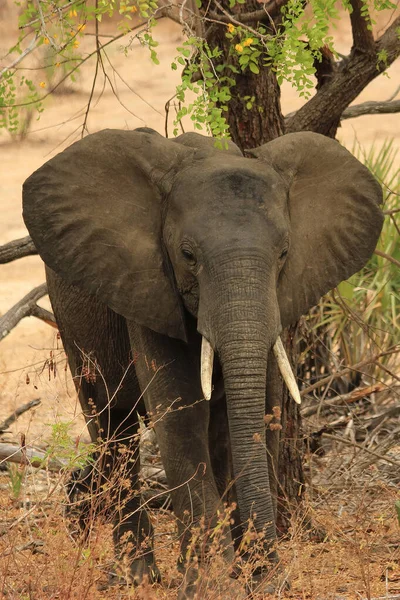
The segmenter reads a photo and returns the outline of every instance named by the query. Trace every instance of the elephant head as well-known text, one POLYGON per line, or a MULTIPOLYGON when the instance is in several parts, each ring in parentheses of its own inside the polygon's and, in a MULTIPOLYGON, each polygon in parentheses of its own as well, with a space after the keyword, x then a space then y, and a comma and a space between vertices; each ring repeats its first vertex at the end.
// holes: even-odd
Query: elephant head
POLYGON ((24 219, 43 261, 66 280, 93 294, 119 314, 163 335, 187 341, 189 314, 197 320, 197 330, 203 337, 203 356, 202 377, 205 396, 210 396, 212 351, 218 352, 223 372, 239 508, 243 522, 256 514, 256 529, 266 530, 268 540, 274 537, 273 512, 269 489, 267 459, 261 443, 265 438, 265 392, 268 354, 273 347, 279 355, 278 335, 317 302, 322 295, 360 269, 372 254, 382 226, 381 189, 367 169, 337 142, 310 132, 285 135, 249 153, 252 158, 245 158, 233 143, 225 150, 217 150, 212 139, 189 133, 171 141, 148 129, 132 131, 105 130, 82 139, 44 165, 24 183, 24 219))

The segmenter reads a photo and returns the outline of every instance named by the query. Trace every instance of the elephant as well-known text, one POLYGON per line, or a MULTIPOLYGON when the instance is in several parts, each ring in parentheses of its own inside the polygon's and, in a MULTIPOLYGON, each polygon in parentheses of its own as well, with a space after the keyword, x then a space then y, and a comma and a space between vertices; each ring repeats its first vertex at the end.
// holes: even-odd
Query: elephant
MULTIPOLYGON (((44 164, 24 182, 22 216, 46 268, 49 294, 72 374, 77 378, 81 403, 93 441, 110 441, 112 457, 102 466, 105 477, 116 467, 117 439, 137 453, 138 412, 144 411, 155 429, 181 539, 180 569, 184 570, 193 526, 205 518, 210 531, 218 524, 218 510, 226 498, 227 486, 233 488, 237 502, 233 527, 225 526, 222 544, 224 557, 233 564, 241 534, 250 522, 262 541, 263 564, 253 571, 254 581, 269 584, 269 571, 277 561, 274 488, 266 450, 269 436, 264 416, 274 402, 269 391, 269 377, 278 364, 295 400, 300 398, 279 335, 318 302, 320 297, 363 267, 374 250, 383 222, 381 187, 369 171, 338 142, 312 132, 289 133, 243 154, 232 141, 218 149, 214 139, 191 132, 169 140, 147 127, 131 131, 105 130, 86 136, 44 164), (89 363, 99 369, 102 377, 87 377, 89 363)), ((124 477, 129 481, 118 500, 113 529, 117 557, 125 557, 132 581, 160 579, 152 547, 153 528, 139 495, 138 460, 133 460, 124 477), (122 542, 128 536, 132 542, 128 551, 122 542)), ((191 598, 196 594, 195 574, 191 573, 180 597, 191 598)))

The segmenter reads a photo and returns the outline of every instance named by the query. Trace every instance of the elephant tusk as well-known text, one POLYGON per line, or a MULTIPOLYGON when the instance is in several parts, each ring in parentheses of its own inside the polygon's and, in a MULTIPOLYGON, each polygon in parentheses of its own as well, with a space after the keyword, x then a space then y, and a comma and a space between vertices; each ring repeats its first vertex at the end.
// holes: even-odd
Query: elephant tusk
POLYGON ((280 337, 278 337, 273 348, 273 351, 279 367, 282 376, 292 397, 297 404, 301 404, 301 396, 290 364, 287 355, 280 337))
POLYGON ((201 385, 205 400, 210 400, 212 392, 212 380, 213 366, 214 352, 212 347, 208 340, 204 337, 202 337, 201 356, 201 385))

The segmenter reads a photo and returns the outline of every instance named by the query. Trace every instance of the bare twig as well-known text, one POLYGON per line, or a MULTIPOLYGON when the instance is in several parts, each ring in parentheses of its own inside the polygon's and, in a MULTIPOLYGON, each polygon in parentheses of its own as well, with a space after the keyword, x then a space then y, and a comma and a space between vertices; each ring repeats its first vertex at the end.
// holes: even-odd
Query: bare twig
POLYGON ((342 437, 324 432, 321 434, 325 437, 344 444, 350 446, 355 447, 369 454, 374 456, 379 459, 390 463, 396 466, 396 467, 400 467, 400 462, 394 460, 389 457, 380 454, 372 450, 371 450, 356 442, 342 437))
POLYGON ((35 50, 37 43, 39 39, 39 35, 36 34, 34 38, 33 38, 28 46, 22 52, 17 58, 7 66, 0 70, 0 80, 6 72, 11 70, 15 68, 25 57, 35 50))
POLYGON ((342 370, 330 375, 323 378, 317 382, 309 386, 301 391, 301 396, 304 396, 330 382, 343 376, 360 369, 379 360, 380 358, 394 354, 400 351, 400 346, 396 346, 388 350, 377 354, 354 365, 347 367, 342 370))
MULTIPOLYGON (((94 94, 97 79, 98 75, 99 65, 101 61, 101 54, 99 36, 99 26, 98 19, 95 19, 95 31, 96 53, 96 62, 94 74, 91 88, 87 105, 82 126, 81 135, 82 138, 86 132, 88 132, 87 126, 87 122, 94 94)), ((98 10, 98 0, 95 0, 95 9, 98 10)))
POLYGON ((55 327, 57 327, 54 315, 36 304, 38 300, 47 294, 47 284, 44 283, 34 289, 25 296, 4 315, 0 319, 0 340, 4 339, 19 322, 25 317, 30 316, 34 316, 55 327))
POLYGON ((376 254, 376 255, 386 259, 387 260, 398 267, 400 267, 400 261, 399 261, 391 256, 381 251, 375 249, 374 254, 376 254))
MULTIPOLYGON (((323 402, 322 407, 319 403, 315 405, 307 407, 301 411, 302 417, 309 417, 317 413, 323 414, 325 412, 331 407, 340 406, 355 402, 362 398, 375 392, 382 391, 386 387, 378 383, 367 387, 362 388, 358 388, 346 394, 338 395, 323 402)), ((330 379, 332 380, 332 375, 330 379)))
POLYGON ((8 429, 18 418, 20 416, 29 410, 37 406, 41 403, 40 399, 36 399, 24 404, 16 409, 11 415, 0 424, 0 434, 6 432, 8 429))

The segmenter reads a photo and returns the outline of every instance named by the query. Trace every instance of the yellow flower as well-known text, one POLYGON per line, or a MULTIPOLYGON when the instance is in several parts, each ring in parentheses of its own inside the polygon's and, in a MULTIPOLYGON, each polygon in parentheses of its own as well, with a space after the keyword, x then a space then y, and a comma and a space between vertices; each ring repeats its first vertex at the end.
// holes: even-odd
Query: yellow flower
POLYGON ((56 68, 60 67, 60 62, 56 62, 58 63, 55 63, 55 67, 58 67, 56 68))
POLYGON ((48 38, 46 36, 43 41, 44 44, 47 45, 50 43, 48 38))
POLYGON ((73 46, 74 48, 78 48, 79 46, 79 41, 76 40, 73 42, 73 46))
POLYGON ((46 87, 46 83, 43 81, 42 80, 39 84, 39 85, 41 88, 45 88, 46 87))
POLYGON ((69 16, 70 18, 78 16, 77 15, 77 11, 74 9, 73 9, 69 11, 69 16))
POLYGON ((250 46, 253 42, 254 41, 253 38, 248 38, 243 42, 243 46, 250 46))
POLYGON ((136 6, 132 6, 131 8, 130 6, 130 12, 134 13, 138 11, 136 10, 138 10, 136 6))
POLYGON ((86 26, 86 24, 79 24, 77 28, 79 33, 80 32, 81 32, 85 30, 86 26))
POLYGON ((241 44, 237 44, 236 43, 235 48, 238 53, 241 53, 243 50, 243 46, 241 44))
POLYGON ((230 22, 227 26, 229 33, 233 33, 235 32, 235 28, 233 24, 231 23, 230 22))

